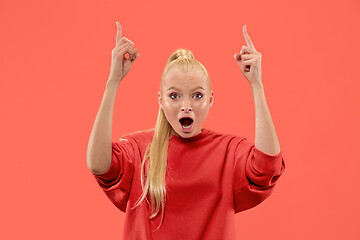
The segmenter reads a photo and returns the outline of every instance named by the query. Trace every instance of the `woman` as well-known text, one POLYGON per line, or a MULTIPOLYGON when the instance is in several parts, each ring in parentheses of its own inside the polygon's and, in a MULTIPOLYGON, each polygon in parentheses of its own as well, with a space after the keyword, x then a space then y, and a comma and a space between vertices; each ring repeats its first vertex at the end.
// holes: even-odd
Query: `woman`
POLYGON ((90 136, 87 154, 87 165, 102 189, 116 207, 126 213, 123 239, 235 239, 235 213, 252 208, 263 201, 272 193, 278 179, 285 169, 285 165, 270 114, 266 104, 261 78, 261 54, 257 52, 244 27, 244 35, 248 46, 243 46, 240 52, 234 56, 253 91, 256 111, 256 131, 255 146, 245 138, 229 134, 223 134, 201 127, 214 101, 214 96, 207 70, 193 55, 188 49, 178 49, 170 56, 161 78, 160 90, 158 94, 159 112, 155 128, 126 135, 112 143, 112 117, 116 93, 119 85, 139 55, 132 42, 122 35, 121 25, 117 22, 118 27, 115 47, 112 52, 111 69, 104 96, 90 136), (127 52, 130 58, 124 57, 127 52))

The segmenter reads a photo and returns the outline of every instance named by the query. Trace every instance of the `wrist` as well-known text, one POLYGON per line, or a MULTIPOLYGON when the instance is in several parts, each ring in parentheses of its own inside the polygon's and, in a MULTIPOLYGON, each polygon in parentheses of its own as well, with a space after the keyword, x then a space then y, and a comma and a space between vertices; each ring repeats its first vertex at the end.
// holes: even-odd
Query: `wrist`
POLYGON ((259 83, 250 84, 252 90, 255 89, 263 89, 263 85, 262 82, 257 82, 259 83))
POLYGON ((122 79, 117 79, 109 77, 107 81, 107 84, 119 84, 120 83, 122 79))
POLYGON ((117 80, 109 78, 106 84, 106 88, 118 88, 119 85, 121 80, 117 80))

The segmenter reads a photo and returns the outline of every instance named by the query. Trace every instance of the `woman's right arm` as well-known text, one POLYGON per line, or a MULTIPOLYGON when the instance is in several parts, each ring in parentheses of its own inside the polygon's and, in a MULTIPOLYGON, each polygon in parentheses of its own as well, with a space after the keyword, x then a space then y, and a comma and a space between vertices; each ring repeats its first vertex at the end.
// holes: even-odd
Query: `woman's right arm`
POLYGON ((114 106, 117 90, 119 85, 119 81, 111 81, 109 80, 106 85, 105 92, 98 112, 93 126, 88 144, 87 151, 87 166, 90 171, 95 174, 101 174, 106 172, 110 167, 111 162, 112 146, 112 122, 114 106))
POLYGON ((117 28, 116 45, 112 52, 112 56, 110 74, 106 86, 104 95, 98 112, 89 139, 87 150, 87 168, 93 173, 98 175, 107 172, 111 166, 112 148, 112 124, 114 105, 119 84, 129 71, 132 65, 139 55, 137 49, 134 49, 134 45, 130 40, 125 37, 122 37, 122 31, 120 23, 117 22, 117 28), (125 58, 125 53, 129 53, 129 58, 125 58))

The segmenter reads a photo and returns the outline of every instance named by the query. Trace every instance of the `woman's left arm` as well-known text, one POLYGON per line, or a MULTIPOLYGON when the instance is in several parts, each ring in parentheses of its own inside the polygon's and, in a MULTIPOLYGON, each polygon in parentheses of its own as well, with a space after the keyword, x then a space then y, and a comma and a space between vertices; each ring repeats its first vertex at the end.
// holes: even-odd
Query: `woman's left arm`
POLYGON ((246 25, 244 25, 243 30, 244 37, 248 46, 243 46, 240 52, 235 54, 234 56, 244 75, 247 80, 249 81, 253 95, 255 107, 255 117, 256 121, 255 126, 255 147, 259 150, 267 154, 272 155, 276 155, 280 153, 280 147, 275 129, 266 100, 263 86, 262 82, 261 69, 261 53, 257 52, 247 32, 246 25))
POLYGON ((252 91, 255 105, 255 147, 259 150, 270 155, 276 155, 280 153, 280 147, 277 136, 276 132, 265 97, 263 85, 259 85, 257 86, 251 86, 252 91))

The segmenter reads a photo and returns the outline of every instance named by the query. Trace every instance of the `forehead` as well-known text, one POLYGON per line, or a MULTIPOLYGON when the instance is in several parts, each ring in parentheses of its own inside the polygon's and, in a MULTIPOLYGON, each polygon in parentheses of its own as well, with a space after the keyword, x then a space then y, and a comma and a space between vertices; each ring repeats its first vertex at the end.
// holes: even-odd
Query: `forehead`
POLYGON ((166 75, 164 83, 164 86, 168 88, 168 87, 177 86, 177 87, 193 85, 200 85, 205 87, 206 83, 206 79, 204 75, 203 75, 201 71, 183 71, 176 69, 174 69, 169 71, 166 75))

